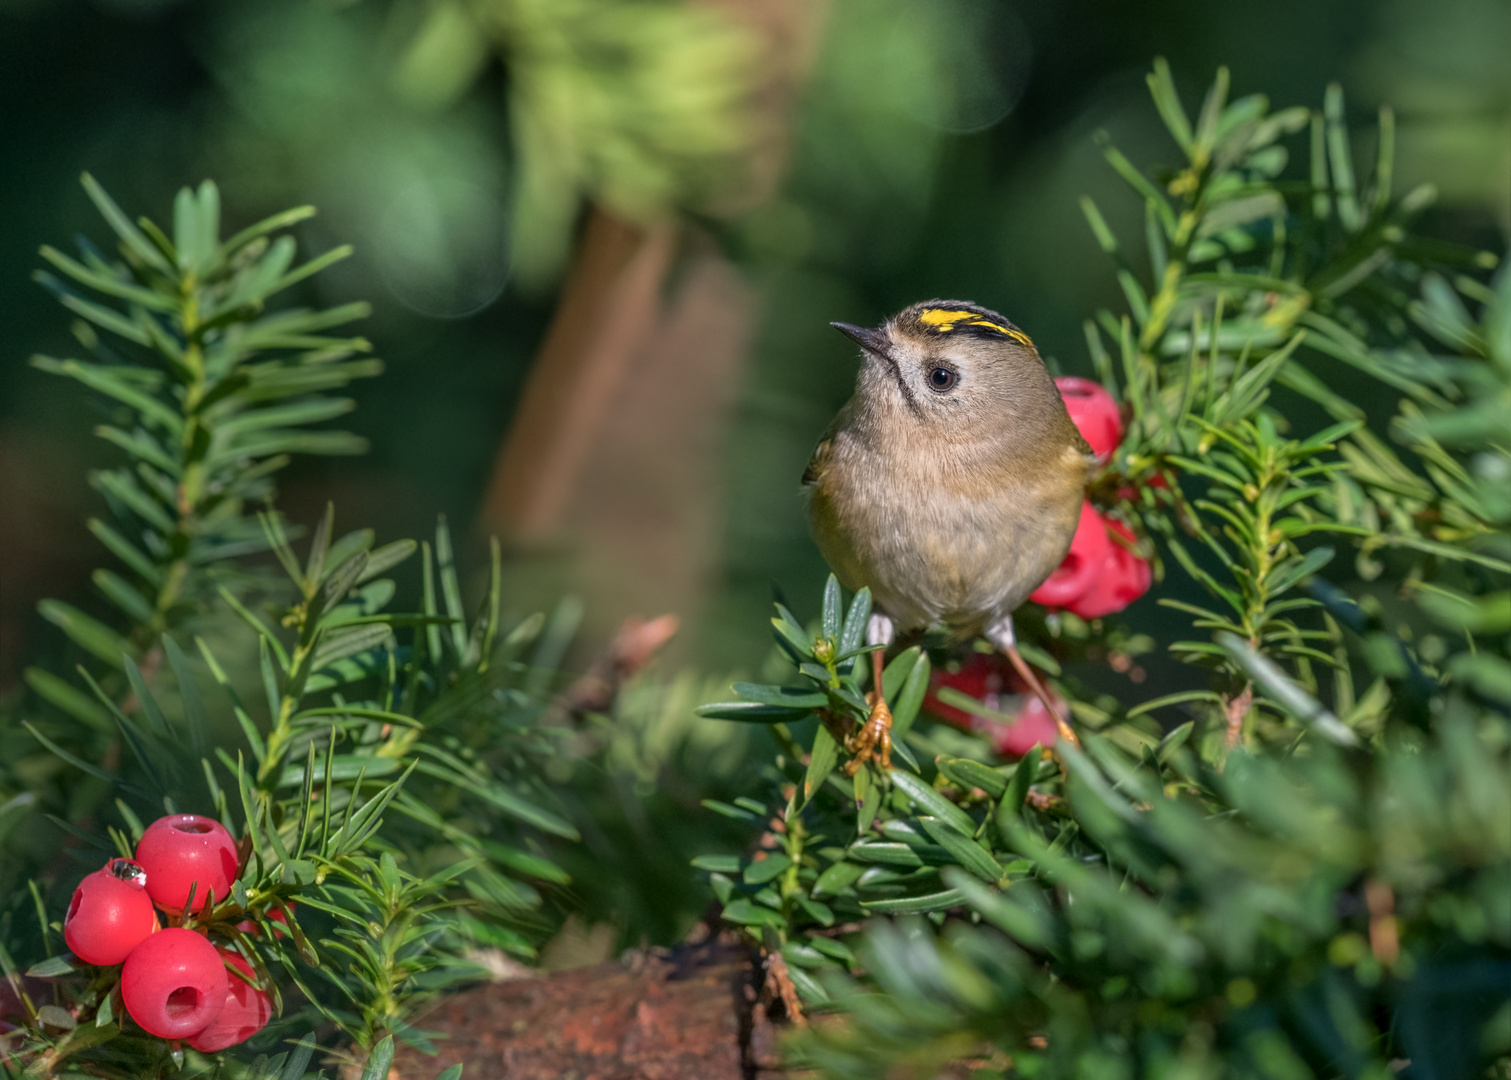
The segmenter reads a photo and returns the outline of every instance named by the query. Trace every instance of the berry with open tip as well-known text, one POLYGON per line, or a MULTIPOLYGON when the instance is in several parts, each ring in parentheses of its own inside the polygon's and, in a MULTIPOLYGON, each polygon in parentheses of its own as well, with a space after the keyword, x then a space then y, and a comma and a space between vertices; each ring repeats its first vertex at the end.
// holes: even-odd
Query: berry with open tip
POLYGON ((167 928, 145 939, 126 958, 121 977, 122 1001, 133 1020, 149 1033, 165 1039, 184 1039, 201 1031, 220 1013, 227 999, 228 977, 217 949, 201 934, 183 928, 167 928))
POLYGON ((1053 610, 1065 610, 1085 619, 1093 619, 1121 611, 1149 590, 1152 575, 1149 563, 1131 550, 1136 538, 1126 525, 1101 513, 1089 502, 1084 502, 1080 521, 1069 552, 1058 568, 1028 598, 1053 610))
POLYGON ((161 818, 148 826, 137 846, 136 860, 147 872, 147 891, 153 901, 166 910, 176 913, 184 910, 192 887, 196 909, 203 910, 212 893, 216 901, 225 900, 238 873, 238 857, 236 843, 224 826, 213 819, 195 814, 178 814, 161 818))
POLYGON ((134 948, 158 928, 156 914, 145 887, 145 875, 139 865, 127 859, 118 858, 109 860, 105 867, 85 877, 75 891, 64 919, 64 941, 75 956, 87 963, 100 966, 121 964, 134 948))

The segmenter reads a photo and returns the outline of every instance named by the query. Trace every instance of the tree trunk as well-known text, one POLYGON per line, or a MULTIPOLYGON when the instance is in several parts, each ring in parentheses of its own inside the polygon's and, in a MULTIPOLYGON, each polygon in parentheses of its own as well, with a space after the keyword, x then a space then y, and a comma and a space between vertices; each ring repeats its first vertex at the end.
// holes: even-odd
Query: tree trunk
MULTIPOLYGON (((724 491, 721 440, 737 398, 759 305, 757 290, 696 226, 677 215, 652 225, 635 225, 595 205, 578 239, 561 300, 532 368, 484 497, 479 526, 502 537, 510 551, 505 590, 516 609, 531 610, 570 592, 588 601, 583 640, 602 641, 628 615, 673 611, 683 619, 685 641, 697 639, 700 610, 716 575, 724 491)), ((728 219, 769 201, 786 165, 792 105, 815 56, 824 5, 813 0, 687 0, 693 6, 711 8, 744 29, 761 52, 749 94, 750 143, 728 188, 702 212, 728 219)))
POLYGON ((675 226, 671 222, 646 230, 625 222, 596 207, 590 213, 571 272, 547 336, 536 359, 490 483, 484 510, 488 525, 525 544, 547 538, 555 531, 631 362, 655 326, 660 310, 660 293, 674 253, 675 226))

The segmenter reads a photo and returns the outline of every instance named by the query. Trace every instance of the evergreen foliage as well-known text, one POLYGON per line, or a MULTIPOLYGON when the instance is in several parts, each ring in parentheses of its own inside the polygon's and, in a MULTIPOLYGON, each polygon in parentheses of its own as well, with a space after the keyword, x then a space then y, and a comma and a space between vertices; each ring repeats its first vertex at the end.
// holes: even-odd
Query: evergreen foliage
MULTIPOLYGON (((343 248, 291 271, 294 241, 267 234, 310 215, 307 209, 281 214, 220 244, 214 184, 179 194, 174 243, 145 219, 135 227, 87 176, 84 185, 121 239, 122 263, 110 264, 87 248, 81 263, 44 248, 44 256, 74 279, 128 303, 123 314, 41 278, 71 310, 156 359, 157 369, 131 363, 83 328, 100 362, 38 360, 120 403, 124 420, 100 433, 127 452, 133 465, 93 477, 118 519, 90 526, 136 578, 100 571, 95 580, 121 611, 116 628, 52 601, 43 608, 79 646, 107 665, 98 675, 79 665, 80 684, 34 669, 31 686, 62 715, 21 719, 13 740, 30 739, 62 762, 57 792, 84 791, 86 800, 30 790, 0 808, 9 829, 37 808, 98 855, 131 855, 146 818, 190 810, 218 818, 241 842, 242 872, 230 893, 184 922, 235 944, 283 1016, 258 1041, 267 1046, 315 1022, 344 1032, 373 1069, 398 1038, 428 1050, 427 1034, 408 1023, 418 1008, 446 987, 484 973, 463 954, 482 947, 528 957, 549 930, 540 889, 565 885, 569 878, 542 853, 539 836, 578 837, 539 781, 537 763, 557 748, 539 723, 565 642, 560 618, 503 622, 496 543, 489 594, 468 616, 445 522, 431 543, 376 543, 371 529, 338 535, 329 509, 299 559, 283 521, 272 511, 246 512, 251 501, 271 498, 270 475, 297 453, 356 452, 359 439, 304 427, 350 410, 352 402, 321 393, 378 370, 363 341, 331 338, 321 332, 363 313, 365 306, 264 313, 264 300, 345 254, 343 248), (216 612, 244 622, 257 641, 256 691, 231 678, 232 666, 196 633, 197 665, 173 635, 191 634, 216 612), (384 611, 397 589, 388 573, 420 550, 423 610, 411 616, 384 611), (215 714, 233 713, 243 745, 236 749, 217 740, 215 714), (267 551, 284 573, 283 583, 243 559, 267 551), (208 672, 219 691, 206 699, 197 672, 208 672)), ((155 1075, 184 1068, 184 1051, 145 1035, 122 1015, 117 968, 94 969, 57 950, 63 901, 36 883, 8 894, 0 919, 0 971, 25 1002, 26 1032, 9 1060, 34 1074, 155 1075), (19 980, 22 973, 51 982, 50 1000, 36 998, 19 980)), ((238 1066, 247 1076, 302 1076, 310 1053, 238 1066)), ((197 1058, 195 1072, 225 1067, 197 1058)))
MULTIPOLYGON (((39 611, 68 636, 107 695, 118 700, 130 691, 125 663, 132 659, 151 681, 164 666, 159 635, 182 626, 192 629, 220 604, 219 593, 242 594, 266 576, 239 560, 267 549, 267 533, 253 511, 272 496, 274 475, 297 453, 348 454, 362 451, 363 439, 312 426, 348 412, 355 403, 329 393, 382 371, 366 340, 332 336, 327 332, 368 314, 366 303, 319 311, 296 308, 267 311, 268 301, 351 253, 341 247, 298 266, 290 227, 314 215, 310 206, 279 213, 222 241, 219 191, 212 182, 178 193, 171 236, 146 217, 134 223, 92 177, 82 184, 116 238, 108 254, 82 238, 78 259, 44 246, 42 256, 67 280, 42 270, 35 277, 74 314, 73 335, 93 360, 34 358, 35 366, 77 380, 102 397, 113 412, 95 433, 122 451, 124 462, 89 477, 112 513, 87 525, 114 560, 92 577, 112 616, 98 618, 59 600, 43 601, 39 611)), ((53 708, 32 717, 39 731, 89 760, 102 758, 118 732, 111 716, 85 687, 52 671, 33 666, 24 673, 30 688, 53 708)), ((35 756, 22 752, 0 763, 0 787, 15 794, 0 816, 1 839, 33 811, 39 770, 35 756)), ((42 791, 43 802, 71 817, 86 814, 106 792, 94 785, 42 791)), ((0 713, 0 738, 9 746, 37 745, 17 728, 18 716, 0 713)), ((7 896, 20 885, 21 859, 7 859, 0 880, 7 896)))
POLYGON ((92 177, 84 176, 84 188, 118 238, 118 250, 107 256, 82 240, 79 260, 46 246, 42 256, 69 281, 42 270, 35 277, 78 317, 74 335, 96 361, 34 357, 34 366, 78 381, 118 403, 120 420, 96 428, 96 434, 124 451, 126 464, 90 476, 116 516, 114 523, 91 519, 89 527, 130 575, 102 568, 93 577, 102 594, 125 615, 131 630, 123 636, 53 600, 42 610, 82 648, 115 667, 126 653, 140 657, 158 634, 203 606, 226 559, 264 549, 264 530, 247 510, 272 494, 271 476, 296 454, 360 454, 366 441, 345 432, 311 429, 352 410, 354 401, 327 394, 382 371, 365 339, 334 337, 327 332, 368 314, 368 304, 357 303, 323 311, 292 309, 267 312, 267 301, 350 254, 343 246, 295 267, 296 243, 284 230, 314 214, 308 206, 274 216, 222 241, 219 191, 212 182, 180 191, 174 205, 173 239, 145 217, 134 225, 92 177))
POLYGON ((678 207, 705 212, 743 183, 753 142, 757 51, 728 13, 657 0, 444 0, 426 7, 399 62, 399 84, 409 97, 429 103, 461 97, 471 86, 496 50, 511 73, 510 119, 518 179, 514 186, 511 242, 516 271, 532 285, 546 282, 566 263, 574 220, 585 197, 636 223, 663 221, 678 207))
MULTIPOLYGON (((1146 205, 1148 274, 1139 272, 1089 200, 1086 217, 1114 263, 1130 310, 1089 320, 1086 340, 1102 381, 1132 414, 1129 435, 1092 486, 1091 498, 1138 530, 1141 553, 1172 563, 1211 596, 1207 606, 1165 599, 1206 636, 1168 643, 1173 654, 1212 671, 1211 685, 1145 701, 1092 695, 1069 674, 1059 680, 1084 741, 997 766, 981 746, 916 721, 938 649, 910 648, 887 665, 883 689, 893 709, 898 768, 839 772, 844 735, 864 721, 866 591, 845 605, 832 577, 813 627, 780 604, 773 625, 797 684, 735 684, 742 701, 704 707, 704 716, 770 725, 778 751, 768 775, 777 799, 710 805, 762 832, 750 855, 701 857, 727 920, 759 942, 810 1011, 826 1015, 789 1043, 797 1058, 837 1077, 930 1076, 951 1063, 974 1058, 977 1076, 1369 1076, 1472 1077, 1511 1051, 1511 670, 1511 519, 1503 415, 1511 385, 1511 271, 1477 277, 1495 258, 1414 239, 1408 228, 1431 191, 1391 192, 1391 114, 1381 114, 1380 155, 1368 185, 1357 183, 1337 89, 1321 111, 1271 111, 1259 96, 1228 102, 1222 71, 1193 123, 1161 63, 1149 80, 1155 103, 1185 161, 1153 180, 1108 146, 1105 156, 1146 205), (1404 395, 1385 439, 1337 384, 1336 360, 1404 395), (1355 544, 1358 579, 1347 590, 1321 576, 1340 541, 1355 544), (1288 180, 1285 136, 1311 131, 1310 179, 1288 180)), ((1116 625, 1064 615, 1025 619, 1026 655, 1053 676, 1086 657, 1142 645, 1116 625)))
MULTIPOLYGON (((1182 164, 1149 178, 1109 146, 1105 157, 1145 206, 1144 266, 1087 201, 1091 230, 1112 259, 1128 308, 1087 321, 1088 351, 1102 381, 1125 405, 1130 431, 1089 492, 1100 509, 1129 525, 1191 630, 1167 647, 1190 665, 1191 686, 1161 698, 1096 694, 1076 676, 1090 660, 1154 646, 1116 621, 1022 612, 1023 654, 1055 679, 1082 739, 996 763, 983 743, 929 722, 922 705, 946 648, 929 638, 885 668, 898 768, 842 770, 844 738, 866 715, 868 594, 846 598, 831 577, 811 623, 777 604, 781 682, 736 682, 739 701, 703 706, 702 716, 747 724, 726 741, 687 727, 697 679, 633 685, 609 716, 570 717, 552 694, 578 611, 508 618, 496 543, 485 597, 468 606, 445 522, 425 544, 337 531, 329 510, 297 555, 293 530, 271 509, 272 475, 296 453, 356 453, 360 440, 319 426, 352 408, 333 392, 378 370, 363 341, 328 335, 366 308, 267 311, 266 301, 344 255, 342 248, 295 268, 291 210, 221 242, 215 186, 179 193, 172 234, 129 218, 88 178, 84 184, 119 240, 115 254, 43 255, 68 281, 40 275, 70 310, 93 361, 37 359, 114 402, 102 434, 128 462, 92 477, 114 517, 89 525, 120 564, 94 575, 116 614, 98 618, 54 601, 43 607, 88 661, 74 678, 31 668, 32 701, 0 718, 3 745, 35 747, 0 762, 0 838, 46 815, 86 863, 130 852, 152 815, 189 809, 219 818, 243 844, 242 877, 191 924, 235 945, 284 1014, 250 1046, 276 1055, 205 1057, 145 1036, 122 1014, 117 969, 93 969, 58 950, 64 874, 17 856, 0 876, 0 973, 25 1004, 0 1065, 35 1075, 304 1077, 317 1046, 385 1077, 396 1040, 427 1048, 416 1010, 505 954, 528 960, 554 927, 548 903, 583 869, 580 895, 608 897, 624 874, 664 874, 645 851, 744 830, 746 853, 699 856, 725 920, 763 950, 772 995, 810 1019, 786 1044, 793 1060, 837 1077, 930 1076, 967 1062, 982 1077, 1478 1077, 1511 1061, 1511 451, 1511 272, 1490 256, 1427 241, 1411 231, 1431 191, 1393 192, 1390 112, 1381 113, 1376 163, 1360 181, 1336 89, 1317 112, 1228 97, 1222 72, 1193 121, 1160 63, 1149 84, 1182 164), (757 749, 765 732, 775 752, 752 789, 688 820, 665 790, 757 749), (393 571, 418 553, 419 611, 392 613, 393 571), (219 620, 249 631, 256 657, 242 665, 205 631, 219 620), (1388 422, 1356 403, 1378 390, 1402 398, 1388 422), (1310 151, 1304 178, 1286 166, 1296 144, 1310 151)), ((680 185, 730 149, 711 137, 689 164, 623 132, 622 155, 643 155, 646 205, 692 198, 680 185)), ((557 164, 574 191, 594 188, 598 148, 557 164)), ((438 34, 474 9, 437 4, 438 34)), ((1012 719, 958 693, 950 701, 999 721, 1012 719)), ((563 24, 597 6, 562 8, 563 24)))

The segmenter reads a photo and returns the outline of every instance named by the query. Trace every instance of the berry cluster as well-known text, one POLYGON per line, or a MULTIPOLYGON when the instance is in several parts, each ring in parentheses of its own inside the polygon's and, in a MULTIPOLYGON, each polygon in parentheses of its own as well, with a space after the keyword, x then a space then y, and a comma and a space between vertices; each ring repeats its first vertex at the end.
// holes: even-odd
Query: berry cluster
MULTIPOLYGON (((1047 580, 1030 595, 1030 600, 1055 610, 1065 610, 1088 620, 1121 611, 1150 589, 1151 572, 1149 563, 1133 552, 1134 535, 1123 523, 1105 515, 1089 501, 1084 501, 1070 552, 1047 580)), ((1120 443, 1125 432, 1117 404, 1103 387, 1086 379, 1062 376, 1055 379, 1071 418, 1101 463, 1107 462, 1120 443)))
POLYGON ((229 894, 240 869, 236 841, 218 821, 197 815, 179 814, 158 819, 145 830, 132 860, 114 857, 101 869, 85 877, 73 895, 64 922, 65 943, 78 959, 96 966, 122 965, 120 988, 122 1002, 133 1020, 148 1033, 165 1039, 182 1040, 201 1052, 215 1052, 243 1041, 264 1027, 272 1015, 272 1001, 255 985, 252 967, 236 951, 212 944, 205 932, 174 925, 163 928, 158 908, 174 923, 192 908, 203 913, 229 894))

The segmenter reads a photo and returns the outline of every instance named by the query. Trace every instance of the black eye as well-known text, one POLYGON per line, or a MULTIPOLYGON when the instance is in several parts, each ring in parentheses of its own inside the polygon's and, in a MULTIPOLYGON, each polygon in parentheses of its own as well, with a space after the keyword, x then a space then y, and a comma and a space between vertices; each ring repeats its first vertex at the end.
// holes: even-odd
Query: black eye
POLYGON ((929 375, 929 384, 932 389, 938 392, 948 391, 956 384, 958 377, 955 372, 943 367, 932 369, 929 375))

